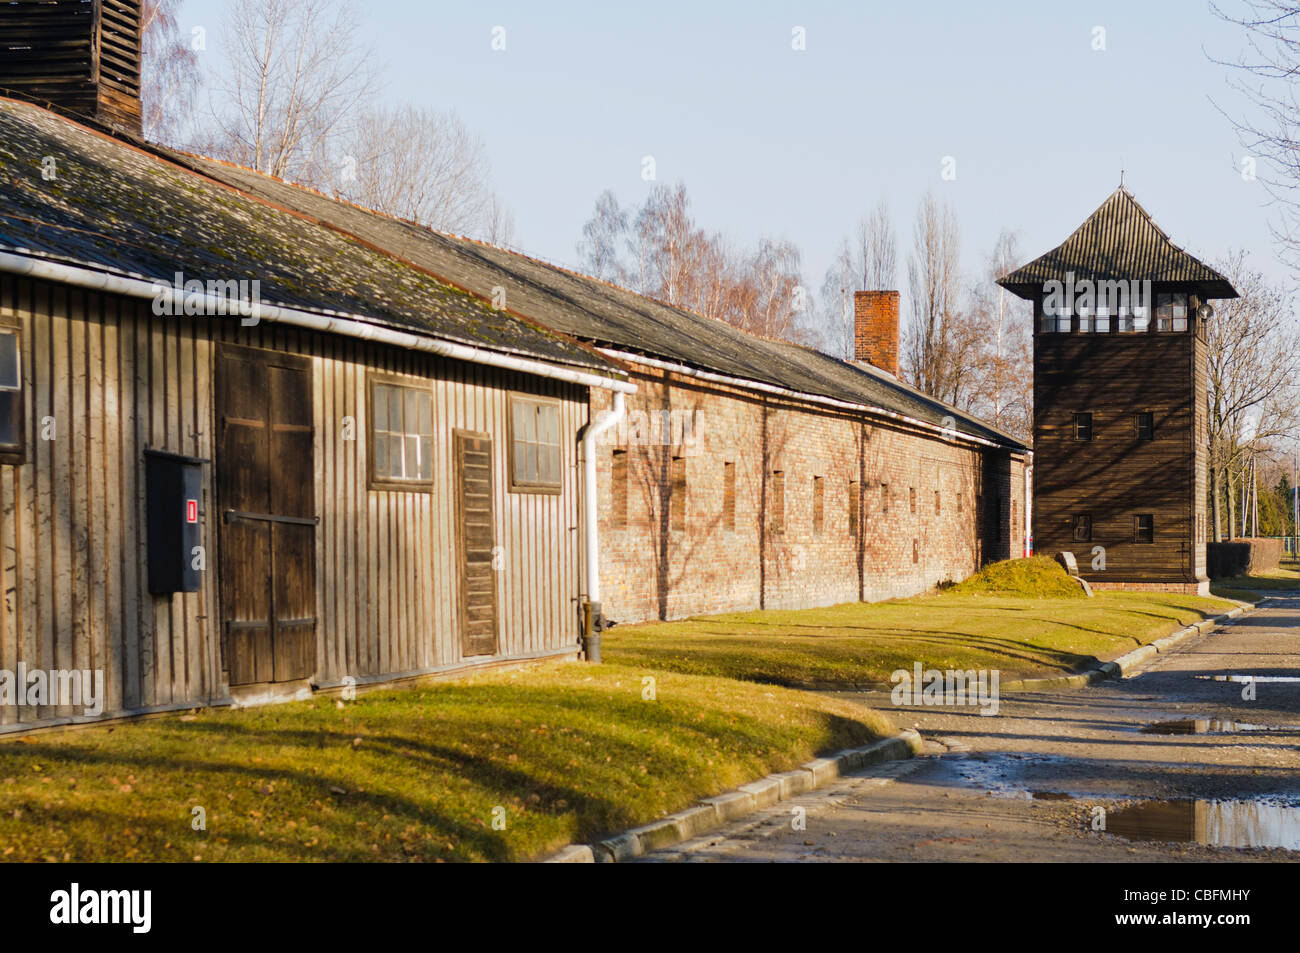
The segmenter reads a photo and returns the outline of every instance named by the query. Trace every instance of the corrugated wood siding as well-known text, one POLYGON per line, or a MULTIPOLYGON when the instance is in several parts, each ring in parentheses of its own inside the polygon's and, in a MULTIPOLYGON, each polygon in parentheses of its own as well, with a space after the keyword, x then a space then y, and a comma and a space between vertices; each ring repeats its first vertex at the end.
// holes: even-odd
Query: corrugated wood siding
MULTIPOLYGON (((456 548, 452 502, 452 431, 462 429, 492 434, 496 545, 501 547, 502 569, 495 574, 500 610, 499 657, 510 657, 577 644, 580 553, 576 431, 587 421, 587 392, 569 385, 268 324, 241 329, 235 319, 154 316, 148 303, 5 276, 0 278, 0 322, 21 327, 27 405, 26 464, 0 467, 0 569, 4 583, 0 611, 0 666, 105 670, 107 713, 209 703, 227 696, 217 595, 216 507, 212 465, 204 465, 202 510, 207 569, 201 591, 158 598, 147 594, 143 450, 148 447, 212 459, 215 341, 303 353, 312 357, 317 508, 318 682, 416 671, 461 662, 454 567, 456 548), (368 488, 367 368, 430 383, 434 396, 434 490, 426 493, 368 488), (565 484, 559 495, 508 492, 509 394, 514 391, 560 399, 565 484), (49 417, 55 439, 40 439, 49 417)), ((0 706, 0 726, 75 714, 0 706)))

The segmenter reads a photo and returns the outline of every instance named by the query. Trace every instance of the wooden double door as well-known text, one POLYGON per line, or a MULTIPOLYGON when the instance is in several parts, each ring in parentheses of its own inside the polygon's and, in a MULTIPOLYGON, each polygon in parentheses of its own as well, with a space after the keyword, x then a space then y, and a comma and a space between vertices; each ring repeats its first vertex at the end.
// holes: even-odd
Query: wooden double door
POLYGON ((220 598, 224 636, 224 658, 230 686, 309 679, 315 672, 317 635, 315 551, 318 520, 314 500, 314 444, 311 361, 305 357, 224 344, 217 353, 216 372, 217 451, 215 465, 220 524, 220 598))

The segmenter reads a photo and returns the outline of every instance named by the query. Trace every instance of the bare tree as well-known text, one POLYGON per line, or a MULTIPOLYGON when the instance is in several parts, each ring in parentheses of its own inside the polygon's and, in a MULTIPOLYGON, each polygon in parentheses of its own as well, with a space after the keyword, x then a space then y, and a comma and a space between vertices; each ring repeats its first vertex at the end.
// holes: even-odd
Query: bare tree
POLYGON ((1292 294, 1267 282, 1262 274, 1248 266, 1243 252, 1231 253, 1218 267, 1239 291, 1239 298, 1222 301, 1206 327, 1208 360, 1207 407, 1212 521, 1215 540, 1223 539, 1223 504, 1227 504, 1229 525, 1233 524, 1236 484, 1248 463, 1280 441, 1293 438, 1300 423, 1300 337, 1296 330, 1292 294))
POLYGON ((224 44, 229 58, 229 76, 223 88, 224 107, 217 115, 222 137, 214 143, 214 152, 232 161, 272 175, 324 188, 332 182, 336 147, 359 116, 377 81, 370 51, 358 44, 359 14, 355 5, 339 0, 232 0, 223 27, 224 44))
POLYGON ((593 215, 583 227, 583 239, 577 246, 582 268, 595 278, 616 283, 626 283, 628 276, 621 259, 621 251, 627 239, 629 224, 628 214, 621 207, 613 191, 607 189, 598 197, 593 215))
POLYGON ((494 200, 489 181, 489 165, 481 139, 471 133, 455 112, 408 106, 394 108, 379 106, 362 113, 340 144, 344 154, 336 165, 336 193, 360 205, 445 231, 467 234, 490 231, 494 200))
POLYGON ((991 253, 987 256, 985 273, 971 292, 968 309, 970 330, 977 335, 974 359, 968 377, 969 382, 965 405, 971 412, 999 428, 1020 437, 1029 437, 1032 432, 1033 382, 1032 351, 1032 307, 996 284, 996 280, 1021 265, 1016 233, 1003 228, 991 253))
POLYGON ((622 210, 612 192, 606 191, 598 198, 592 218, 583 226, 583 240, 577 245, 585 269, 594 276, 628 285, 638 292, 681 308, 722 320, 754 333, 803 343, 809 337, 807 297, 800 280, 800 252, 791 242, 764 238, 749 252, 738 251, 720 235, 699 228, 691 215, 689 198, 683 183, 671 186, 655 185, 639 208, 622 210))
POLYGON ((1244 148, 1253 154, 1243 157, 1242 176, 1255 176, 1264 186, 1281 211, 1273 226, 1274 236, 1292 265, 1300 265, 1300 4, 1283 0, 1243 0, 1241 15, 1227 13, 1212 1, 1211 10, 1223 20, 1244 27, 1248 47, 1234 60, 1211 59, 1234 70, 1230 85, 1249 105, 1244 115, 1232 119, 1244 148))
POLYGON ((908 272, 911 314, 904 350, 906 374, 917 388, 949 403, 957 403, 962 394, 969 365, 966 359, 975 342, 958 314, 960 291, 959 256, 960 252, 958 227, 955 214, 947 203, 938 201, 928 192, 918 207, 913 236, 913 249, 908 261, 908 272))
POLYGON ((509 210, 498 195, 494 193, 491 199, 488 221, 484 239, 491 244, 504 247, 515 243, 515 226, 513 214, 509 210))
POLYGON ((891 217, 883 197, 869 214, 862 216, 852 237, 844 239, 836 256, 824 277, 821 289, 822 329, 824 345, 830 353, 850 361, 854 357, 855 332, 854 292, 862 290, 894 290, 897 276, 897 244, 891 217))
POLYGON ((172 146, 182 145, 190 123, 201 79, 197 54, 180 32, 178 18, 182 0, 144 0, 141 10, 141 90, 143 134, 146 139, 172 146))

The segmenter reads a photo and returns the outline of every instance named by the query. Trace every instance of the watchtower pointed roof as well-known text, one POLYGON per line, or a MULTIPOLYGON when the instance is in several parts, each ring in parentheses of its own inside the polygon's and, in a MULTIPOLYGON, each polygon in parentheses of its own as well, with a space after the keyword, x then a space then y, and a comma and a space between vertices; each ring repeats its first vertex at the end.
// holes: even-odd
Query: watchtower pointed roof
POLYGON ((1223 275, 1174 244, 1122 183, 1091 216, 1058 247, 998 280, 998 284, 1023 298, 1032 299, 1042 294, 1046 281, 1066 282, 1068 274, 1072 273, 1076 282, 1085 278, 1095 280, 1148 280, 1154 283, 1191 285, 1205 299, 1237 298, 1237 292, 1223 275))

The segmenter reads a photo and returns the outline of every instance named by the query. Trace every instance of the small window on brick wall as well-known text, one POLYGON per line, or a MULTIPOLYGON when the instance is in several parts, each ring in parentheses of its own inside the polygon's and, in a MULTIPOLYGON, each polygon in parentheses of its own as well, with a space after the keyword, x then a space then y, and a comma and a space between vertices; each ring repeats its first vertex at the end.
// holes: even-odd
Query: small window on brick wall
POLYGON ((956 506, 957 514, 960 515, 964 513, 964 488, 959 488, 956 494, 956 506))
POLYGON ((613 450, 611 472, 611 500, 610 523, 613 528, 626 528, 628 520, 628 455, 626 450, 613 450))
POLYGON ((909 487, 909 501, 910 513, 915 514, 917 511, 917 495, 915 487, 909 487))
POLYGON ((889 485, 886 483, 880 483, 880 509, 882 513, 887 513, 889 509, 889 485))
POLYGON ((734 531, 735 527, 736 492, 735 469, 735 462, 723 462, 723 493, 722 524, 724 531, 734 531))
POLYGON ((674 532, 683 532, 686 527, 687 486, 686 461, 685 457, 672 457, 671 465, 670 530, 674 532))
POLYGON ((859 530, 860 502, 860 484, 856 481, 850 481, 848 487, 847 518, 848 532, 851 538, 857 539, 859 530))
POLYGON ((919 563, 919 540, 915 538, 912 541, 912 560, 913 564, 919 563))
POLYGON ((820 534, 823 529, 824 506, 823 491, 823 477, 814 475, 812 487, 812 514, 813 530, 814 534, 820 534))
POLYGON ((771 483, 771 513, 769 522, 773 533, 783 533, 785 528, 785 483, 783 471, 773 471, 771 483))
POLYGON ((934 490, 934 511, 936 515, 941 514, 941 490, 934 490))

